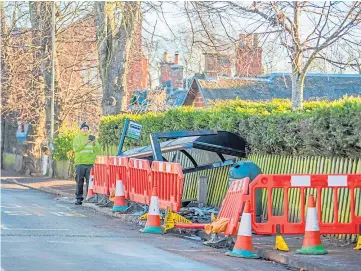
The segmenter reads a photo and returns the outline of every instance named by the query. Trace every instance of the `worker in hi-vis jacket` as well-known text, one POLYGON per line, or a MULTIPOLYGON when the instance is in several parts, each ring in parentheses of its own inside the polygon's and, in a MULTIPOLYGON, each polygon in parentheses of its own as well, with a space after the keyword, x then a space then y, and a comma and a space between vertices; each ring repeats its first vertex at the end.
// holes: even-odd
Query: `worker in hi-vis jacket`
POLYGON ((89 130, 89 126, 84 122, 80 128, 80 133, 74 138, 73 143, 73 149, 75 153, 75 158, 74 162, 76 166, 76 205, 81 205, 83 200, 83 193, 84 177, 86 180, 86 194, 88 189, 90 174, 90 172, 93 167, 95 160, 96 156, 100 151, 100 145, 96 140, 95 136, 91 135, 89 130))

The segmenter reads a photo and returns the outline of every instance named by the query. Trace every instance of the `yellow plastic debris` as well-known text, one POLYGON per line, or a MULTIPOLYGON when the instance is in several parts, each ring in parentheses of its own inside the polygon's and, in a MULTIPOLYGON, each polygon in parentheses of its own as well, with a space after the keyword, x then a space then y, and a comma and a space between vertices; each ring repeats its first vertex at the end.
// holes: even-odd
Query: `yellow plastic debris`
POLYGON ((172 212, 171 208, 169 207, 168 206, 167 211, 164 219, 164 223, 163 227, 165 232, 170 229, 174 228, 176 223, 185 223, 192 224, 192 222, 191 221, 176 213, 172 212))
POLYGON ((275 249, 277 250, 284 251, 288 252, 289 250, 288 246, 285 241, 281 235, 276 235, 276 240, 275 249))
POLYGON ((148 213, 146 213, 144 214, 139 217, 138 216, 138 220, 147 220, 148 216, 148 213))
POLYGON ((207 234, 216 233, 220 233, 225 231, 228 224, 229 220, 228 218, 219 218, 221 219, 217 219, 210 224, 206 225, 205 227, 205 231, 207 234))
POLYGON ((361 235, 360 235, 357 240, 356 247, 355 246, 354 250, 361 250, 361 235))
POLYGON ((110 192, 109 200, 113 202, 114 202, 115 198, 115 190, 114 190, 110 192))
POLYGON ((212 213, 211 216, 211 220, 212 222, 216 220, 216 217, 214 213, 212 213))

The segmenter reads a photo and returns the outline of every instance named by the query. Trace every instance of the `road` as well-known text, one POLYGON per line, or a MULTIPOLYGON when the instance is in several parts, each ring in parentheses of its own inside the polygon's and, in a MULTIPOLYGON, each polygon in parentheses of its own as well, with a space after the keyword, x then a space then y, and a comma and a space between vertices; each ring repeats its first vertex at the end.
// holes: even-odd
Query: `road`
POLYGON ((1 266, 5 271, 12 270, 19 271, 24 270, 50 270, 54 271, 63 270, 168 270, 289 270, 284 266, 261 260, 251 260, 226 257, 223 250, 209 248, 196 241, 183 239, 170 234, 164 235, 153 235, 141 234, 135 225, 121 224, 119 219, 102 215, 92 210, 82 206, 74 206, 70 200, 63 199, 35 190, 31 190, 15 184, 3 182, 1 192, 1 246, 1 266))

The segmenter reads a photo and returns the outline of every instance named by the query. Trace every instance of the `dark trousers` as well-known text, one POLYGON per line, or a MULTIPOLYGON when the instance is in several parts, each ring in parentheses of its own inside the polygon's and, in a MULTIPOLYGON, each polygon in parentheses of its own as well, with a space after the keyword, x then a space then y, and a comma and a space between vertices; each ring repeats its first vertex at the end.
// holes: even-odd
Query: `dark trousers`
POLYGON ((90 172, 93 167, 93 165, 77 165, 76 168, 76 199, 82 201, 84 200, 83 195, 84 177, 86 181, 86 191, 85 195, 87 195, 88 188, 90 175, 90 172))

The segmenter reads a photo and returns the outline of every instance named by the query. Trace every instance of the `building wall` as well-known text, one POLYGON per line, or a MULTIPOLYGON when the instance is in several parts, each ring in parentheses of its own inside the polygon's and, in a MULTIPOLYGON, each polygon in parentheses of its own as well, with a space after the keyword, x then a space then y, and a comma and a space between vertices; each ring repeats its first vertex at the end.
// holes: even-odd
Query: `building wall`
POLYGON ((171 72, 171 63, 166 62, 162 62, 160 68, 160 75, 159 82, 160 86, 163 86, 167 81, 171 80, 170 74, 171 72))
POLYGON ((204 103, 203 98, 199 91, 198 86, 195 80, 194 80, 189 90, 186 98, 184 102, 184 105, 189 106, 194 106, 199 108, 200 107, 204 107, 204 103))
POLYGON ((205 72, 206 76, 211 77, 215 77, 219 76, 226 75, 230 77, 232 76, 232 67, 231 62, 229 57, 224 55, 214 54, 208 53, 210 54, 205 54, 205 72))
POLYGON ((204 107, 204 103, 203 98, 201 95, 199 91, 198 91, 195 96, 193 103, 194 107, 199 108, 204 107))
POLYGON ((126 77, 126 91, 125 96, 126 102, 123 107, 126 108, 130 104, 130 100, 133 95, 134 91, 142 88, 142 76, 146 77, 148 74, 143 75, 142 72, 143 72, 142 61, 143 56, 142 49, 142 25, 141 20, 135 28, 135 32, 133 34, 133 42, 129 50, 130 54, 128 57, 128 62, 127 66, 128 66, 126 77))
POLYGON ((147 58, 143 55, 142 60, 142 64, 141 62, 142 68, 142 74, 141 89, 147 89, 148 87, 148 71, 149 62, 147 58))
POLYGON ((258 36, 253 34, 248 36, 241 34, 240 37, 240 41, 238 46, 236 50, 236 76, 245 77, 250 77, 260 75, 263 73, 262 62, 262 48, 258 47, 258 36))
POLYGON ((183 66, 175 64, 173 65, 171 65, 170 77, 173 89, 182 89, 183 87, 183 66))
POLYGON ((85 120, 91 125, 97 125, 100 119, 100 105, 102 96, 101 85, 101 80, 98 68, 98 56, 95 29, 95 24, 93 18, 87 18, 83 20, 80 20, 63 30, 57 37, 58 44, 57 49, 57 56, 59 72, 58 73, 58 84, 61 91, 60 97, 63 111, 61 112, 62 118, 66 118, 67 121, 71 123, 75 122, 78 123, 85 120), (79 103, 74 103, 74 101, 83 101, 79 103), (64 105, 69 105, 67 110, 64 105))

